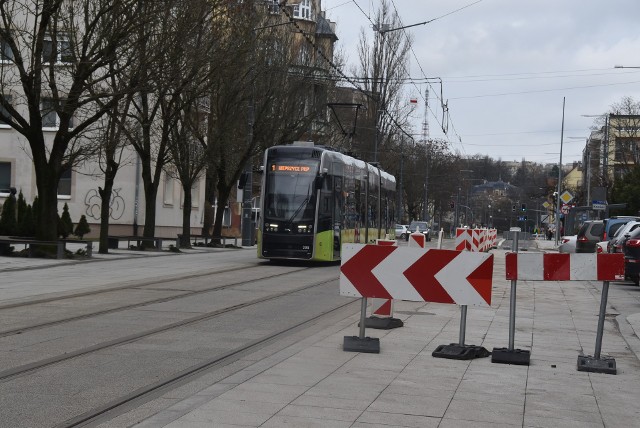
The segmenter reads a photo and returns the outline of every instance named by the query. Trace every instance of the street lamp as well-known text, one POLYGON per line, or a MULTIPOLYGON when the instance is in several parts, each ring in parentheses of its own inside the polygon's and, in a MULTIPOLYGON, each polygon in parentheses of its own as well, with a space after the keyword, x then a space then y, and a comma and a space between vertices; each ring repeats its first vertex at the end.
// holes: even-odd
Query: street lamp
POLYGON ((557 192, 556 215, 555 224, 556 228, 555 235, 555 245, 558 245, 559 240, 560 236, 560 217, 561 197, 560 199, 562 184, 562 155, 563 149, 564 127, 565 105, 565 97, 563 97, 562 118, 560 149, 559 167, 558 176, 557 192))
MULTIPOLYGON (((461 182, 465 179, 460 179, 458 185, 458 189, 456 201, 455 220, 454 225, 455 223, 455 227, 458 227, 459 216, 460 196, 461 186, 461 182)), ((473 170, 463 169, 459 170, 460 173, 473 172, 473 170)))

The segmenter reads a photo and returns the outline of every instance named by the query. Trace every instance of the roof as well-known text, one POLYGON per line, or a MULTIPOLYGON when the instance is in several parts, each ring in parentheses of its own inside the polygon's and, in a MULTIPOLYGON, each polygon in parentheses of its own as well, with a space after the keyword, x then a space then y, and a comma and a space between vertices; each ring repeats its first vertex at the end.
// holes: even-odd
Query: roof
POLYGON ((322 15, 324 14, 317 14, 316 36, 323 36, 327 37, 332 38, 334 42, 338 40, 337 36, 333 30, 331 23, 322 15))

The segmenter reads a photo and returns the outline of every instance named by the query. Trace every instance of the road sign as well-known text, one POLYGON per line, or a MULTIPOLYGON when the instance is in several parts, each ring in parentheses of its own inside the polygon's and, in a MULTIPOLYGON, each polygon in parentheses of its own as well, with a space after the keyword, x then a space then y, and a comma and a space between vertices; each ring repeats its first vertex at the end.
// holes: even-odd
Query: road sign
POLYGON ((541 215, 540 219, 541 223, 546 224, 548 224, 550 222, 549 215, 541 215))
POLYGON ((571 206, 567 204, 563 204, 561 208, 561 213, 564 214, 568 214, 571 207, 571 206))
POLYGON ((607 202, 608 201, 597 200, 593 200, 592 203, 592 209, 594 210, 598 210, 602 211, 606 210, 607 202))
POLYGON ((542 204, 545 209, 547 209, 551 207, 552 205, 547 201, 546 201, 542 204))
POLYGON ((567 204, 571 201, 572 201, 574 197, 569 191, 566 191, 562 193, 560 197, 561 201, 567 204))
POLYGON ((426 250, 419 248, 382 246, 358 244, 345 244, 343 248, 340 281, 340 294, 345 296, 389 298, 401 300, 446 303, 454 303, 462 305, 490 306, 492 289, 493 253, 432 249, 426 250))

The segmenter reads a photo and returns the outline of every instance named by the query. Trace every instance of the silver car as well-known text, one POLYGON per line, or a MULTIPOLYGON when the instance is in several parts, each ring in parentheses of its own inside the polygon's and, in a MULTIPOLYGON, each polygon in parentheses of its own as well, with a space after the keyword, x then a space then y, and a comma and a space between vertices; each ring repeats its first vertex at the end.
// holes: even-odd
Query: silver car
POLYGON ((395 227, 395 235, 396 239, 400 239, 405 240, 408 238, 408 225, 396 224, 395 227))
POLYGON ((560 253, 576 253, 576 247, 577 235, 571 235, 569 236, 562 236, 560 242, 558 249, 560 253))

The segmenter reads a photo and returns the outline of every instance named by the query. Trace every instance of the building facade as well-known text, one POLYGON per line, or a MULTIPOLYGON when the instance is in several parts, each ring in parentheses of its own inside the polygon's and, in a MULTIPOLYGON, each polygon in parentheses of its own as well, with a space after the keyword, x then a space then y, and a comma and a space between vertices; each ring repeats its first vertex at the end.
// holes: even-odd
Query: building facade
MULTIPOLYGON (((16 80, 6 78, 15 72, 15 55, 6 41, 0 36, 0 70, 2 74, 0 112, 0 206, 14 189, 22 193, 28 204, 32 203, 37 194, 34 164, 29 145, 24 136, 10 126, 6 120, 2 120, 2 113, 9 114, 3 103, 8 103, 22 115, 28 118, 28 109, 16 80)), ((321 10, 320 0, 302 0, 287 10, 296 24, 305 31, 295 35, 295 48, 307 67, 311 64, 316 67, 309 80, 314 96, 310 103, 326 103, 328 66, 324 57, 333 58, 333 46, 336 40, 334 23, 329 22, 321 10), (310 45, 308 36, 314 44, 310 45)), ((116 176, 110 203, 109 220, 111 234, 140 234, 144 225, 145 207, 140 158, 135 150, 125 147, 119 160, 120 167, 116 176)), ((98 236, 102 202, 100 192, 104 178, 102 159, 97 156, 77 164, 62 174, 58 186, 58 212, 62 213, 62 207, 66 202, 73 222, 77 223, 81 215, 85 215, 92 230, 88 237, 98 236)), ((174 237, 182 231, 184 195, 181 184, 168 169, 162 173, 156 201, 156 225, 155 236, 174 237)), ((205 174, 196 182, 191 191, 192 201, 190 224, 194 234, 199 234, 202 230, 206 209, 225 209, 224 227, 228 230, 224 234, 237 235, 239 231, 240 213, 239 198, 233 198, 226 207, 208 206, 211 199, 205 195, 205 174)), ((59 130, 60 119, 47 98, 43 96, 40 107, 42 114, 42 132, 47 144, 51 143, 59 130)), ((55 43, 45 44, 44 50, 50 49, 47 57, 56 57, 48 66, 62 69, 74 60, 69 43, 65 38, 59 36, 55 43)), ((326 107, 309 128, 308 138, 313 139, 322 129, 328 118, 326 107)), ((255 3, 265 3, 268 12, 284 16, 278 1, 260 0, 255 3)))

